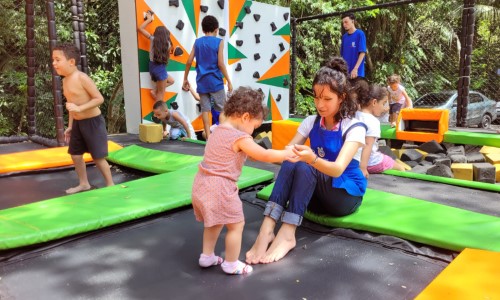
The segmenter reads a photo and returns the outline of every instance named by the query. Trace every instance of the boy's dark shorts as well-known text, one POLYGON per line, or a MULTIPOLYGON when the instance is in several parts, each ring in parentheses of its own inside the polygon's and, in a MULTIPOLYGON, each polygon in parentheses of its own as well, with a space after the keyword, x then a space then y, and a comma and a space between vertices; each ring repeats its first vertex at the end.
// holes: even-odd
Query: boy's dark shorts
POLYGON ((402 107, 402 104, 398 103, 394 103, 390 104, 390 107, 389 112, 390 114, 395 113, 399 113, 402 107))
POLYGON ((107 132, 105 122, 103 116, 99 115, 88 119, 78 120, 73 120, 70 142, 69 143, 68 153, 72 155, 82 155, 86 152, 89 152, 94 159, 104 158, 108 156, 107 132))
POLYGON ((156 82, 165 80, 168 78, 168 74, 166 70, 166 65, 161 63, 158 63, 151 61, 149 63, 149 70, 152 81, 156 82))

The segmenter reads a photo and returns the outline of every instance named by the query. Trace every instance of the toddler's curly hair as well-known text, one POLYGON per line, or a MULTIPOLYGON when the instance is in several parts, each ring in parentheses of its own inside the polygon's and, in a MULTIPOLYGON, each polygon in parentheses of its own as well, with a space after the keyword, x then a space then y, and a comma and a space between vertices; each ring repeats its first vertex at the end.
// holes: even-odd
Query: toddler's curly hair
POLYGON ((227 117, 237 117, 241 116, 245 113, 249 113, 252 118, 260 118, 264 119, 267 115, 268 111, 267 107, 263 103, 264 95, 262 91, 253 89, 249 87, 240 87, 233 92, 224 106, 224 115, 227 117))

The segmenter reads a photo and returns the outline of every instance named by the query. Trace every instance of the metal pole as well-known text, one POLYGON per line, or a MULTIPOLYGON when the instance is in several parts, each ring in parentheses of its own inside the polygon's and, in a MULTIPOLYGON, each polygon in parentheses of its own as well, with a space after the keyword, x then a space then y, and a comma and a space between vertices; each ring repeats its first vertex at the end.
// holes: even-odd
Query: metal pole
POLYGON ((25 4, 26 24, 26 34, 27 40, 25 48, 26 48, 27 72, 27 100, 28 108, 27 106, 28 114, 28 135, 31 136, 36 134, 36 99, 35 76, 36 63, 35 62, 35 29, 34 0, 26 0, 25 4))
POLYGON ((81 63, 82 71, 87 74, 88 74, 88 64, 86 46, 85 26, 84 13, 84 5, 82 0, 77 0, 78 20, 80 39, 79 38, 80 43, 81 63))
POLYGON ((462 18, 462 32, 461 41, 460 62, 459 77, 457 89, 457 127, 467 127, 466 119, 468 110, 470 83, 470 77, 472 53, 473 42, 475 22, 475 0, 464 0, 464 4, 462 18))
MULTIPOLYGON (((52 91, 54 98, 54 110, 56 118, 56 128, 57 146, 64 146, 65 143, 64 138, 64 125, 63 110, 62 97, 61 78, 57 74, 53 68, 51 68, 52 74, 52 91)), ((57 36, 55 22, 55 17, 54 0, 46 0, 47 14, 48 23, 49 43, 50 57, 53 50, 57 43, 57 36)))
POLYGON ((397 1, 388 3, 384 3, 375 5, 362 7, 348 10, 340 12, 336 12, 324 14, 314 15, 301 18, 297 18, 296 21, 298 23, 310 20, 322 19, 331 17, 336 16, 340 16, 345 13, 365 11, 375 9, 385 8, 409 4, 430 1, 428 0, 404 0, 402 1, 397 1))
POLYGON ((296 58, 297 54, 296 47, 297 47, 296 38, 297 31, 296 30, 297 23, 295 18, 291 18, 291 52, 292 50, 291 59, 291 83, 289 93, 289 113, 294 115, 296 111, 295 102, 295 93, 297 81, 296 79, 297 71, 297 63, 296 58))

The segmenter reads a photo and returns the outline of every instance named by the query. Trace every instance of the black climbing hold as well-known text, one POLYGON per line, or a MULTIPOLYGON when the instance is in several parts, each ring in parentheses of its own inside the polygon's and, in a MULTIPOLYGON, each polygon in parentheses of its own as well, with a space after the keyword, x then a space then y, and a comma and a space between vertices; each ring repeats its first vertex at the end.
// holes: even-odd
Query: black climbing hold
POLYGON ((286 77, 283 81, 283 85, 286 86, 288 86, 289 83, 287 78, 286 77))
POLYGON ((219 35, 221 36, 225 36, 226 34, 226 30, 223 28, 219 28, 219 35))
POLYGON ((253 78, 258 78, 256 79, 260 78, 260 75, 257 71, 253 73, 253 78))
POLYGON ((258 90, 262 95, 263 93, 263 92, 262 88, 258 88, 258 90))
POLYGON ((281 99, 281 94, 278 94, 277 98, 276 99, 276 100, 278 103, 281 99))
POLYGON ((241 71, 242 70, 241 63, 238 63, 235 69, 235 71, 241 71))
POLYGON ((180 56, 184 53, 182 49, 178 46, 175 48, 173 55, 174 53, 174 56, 180 56))
POLYGON ((270 60, 272 64, 277 57, 274 53, 273 53, 270 59, 270 60))
POLYGON ((154 116, 151 117, 153 122, 157 124, 161 124, 162 122, 160 119, 154 116))
POLYGON ((172 6, 179 7, 179 1, 177 0, 169 0, 169 6, 172 6))
POLYGON ((271 25, 272 31, 276 31, 277 28, 274 22, 273 22, 269 25, 271 25))
POLYGON ((238 46, 242 46, 243 44, 243 40, 236 40, 236 45, 238 46))
POLYGON ((203 11, 201 12, 206 13, 208 10, 208 6, 205 6, 201 5, 200 7, 200 11, 203 11))
POLYGON ((254 14, 253 16, 255 21, 258 22, 259 21, 261 16, 258 14, 254 14))
POLYGON ((279 45, 280 51, 284 51, 285 49, 285 47, 283 43, 280 43, 279 45))
POLYGON ((260 34, 255 34, 256 43, 260 43, 260 34))
POLYGON ((243 22, 236 22, 236 25, 235 26, 241 29, 243 29, 243 22))
MULTIPOLYGON (((151 14, 153 17, 154 13, 152 10, 151 10, 146 11, 151 14)), ((146 14, 144 14, 144 21, 148 20, 147 19, 146 14)))
POLYGON ((224 2, 226 1, 222 0, 218 0, 217 3, 220 8, 220 9, 224 9, 224 2))
POLYGON ((178 103, 174 101, 174 103, 173 101, 170 105, 172 109, 177 110, 179 108, 178 103))
POLYGON ((176 26, 177 29, 182 30, 184 27, 184 22, 183 24, 182 20, 179 20, 176 26))
POLYGON ((260 59, 260 54, 259 53, 255 53, 254 56, 254 60, 256 60, 260 59))
POLYGON ((249 14, 251 13, 251 10, 249 6, 245 6, 245 8, 244 8, 246 13, 249 14))
POLYGON ((287 21, 289 17, 289 13, 287 12, 286 14, 285 12, 283 16, 285 21, 287 21))

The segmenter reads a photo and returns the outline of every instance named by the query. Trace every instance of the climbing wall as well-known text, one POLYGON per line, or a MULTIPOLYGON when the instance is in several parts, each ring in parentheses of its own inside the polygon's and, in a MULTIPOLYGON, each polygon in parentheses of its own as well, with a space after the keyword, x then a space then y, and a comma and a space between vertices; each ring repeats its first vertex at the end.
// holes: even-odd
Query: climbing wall
MULTIPOLYGON (((200 112, 191 93, 181 90, 185 65, 196 39, 204 35, 200 24, 204 16, 211 15, 218 19, 220 28, 218 37, 224 39, 224 53, 228 74, 232 80, 234 89, 240 86, 249 86, 263 91, 270 112, 266 119, 271 120, 287 119, 289 110, 290 58, 289 46, 290 38, 290 22, 289 8, 265 4, 253 1, 237 0, 171 0, 167 1, 149 0, 136 0, 136 22, 138 27, 143 21, 145 12, 151 9, 154 13, 154 21, 145 28, 152 34, 157 26, 164 25, 170 31, 173 46, 167 70, 176 82, 167 89, 164 100, 170 106, 175 102, 173 106, 187 115, 197 130, 202 128, 200 112)), ((136 32, 138 44, 138 59, 139 65, 141 114, 142 122, 151 121, 153 100, 149 90, 154 86, 149 74, 149 40, 136 32)), ((188 78, 194 88, 196 85, 196 74, 194 62, 188 78)))

